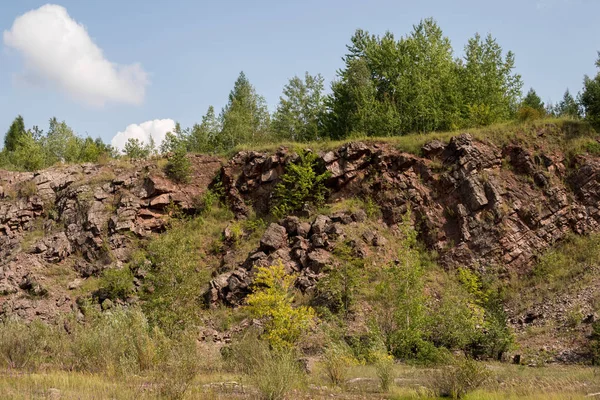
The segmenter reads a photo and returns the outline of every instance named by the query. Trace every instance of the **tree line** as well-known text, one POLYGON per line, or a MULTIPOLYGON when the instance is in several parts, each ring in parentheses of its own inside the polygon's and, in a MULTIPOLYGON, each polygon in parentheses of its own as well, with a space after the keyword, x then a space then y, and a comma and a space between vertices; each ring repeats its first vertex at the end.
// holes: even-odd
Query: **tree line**
MULTIPOLYGON (((553 116, 588 119, 596 128, 600 128, 600 73, 593 78, 585 76, 583 91, 575 97, 567 90, 559 103, 545 105, 532 88, 524 97, 522 77, 515 72, 515 56, 511 51, 505 52, 494 37, 476 34, 468 40, 462 57, 456 57, 449 39, 434 19, 424 19, 405 36, 397 38, 390 31, 380 37, 359 29, 352 36, 343 57, 344 64, 331 84, 329 93, 325 93, 324 78, 319 74, 292 77, 285 86, 275 112, 271 115, 264 100, 242 71, 236 81, 225 106, 217 116, 214 106, 210 106, 200 122, 184 129, 178 124, 159 147, 152 141, 144 143, 130 138, 123 151, 132 158, 145 158, 153 154, 196 152, 207 153, 223 153, 238 146, 281 141, 303 142, 365 136, 392 136, 479 127, 515 119, 524 120, 553 116)), ((97 161, 99 157, 114 157, 116 152, 99 139, 80 138, 65 124, 52 119, 46 136, 36 128, 26 131, 20 115, 12 124, 6 136, 4 149, 0 156, 0 164, 28 170, 38 169, 58 161, 72 162, 97 161)))

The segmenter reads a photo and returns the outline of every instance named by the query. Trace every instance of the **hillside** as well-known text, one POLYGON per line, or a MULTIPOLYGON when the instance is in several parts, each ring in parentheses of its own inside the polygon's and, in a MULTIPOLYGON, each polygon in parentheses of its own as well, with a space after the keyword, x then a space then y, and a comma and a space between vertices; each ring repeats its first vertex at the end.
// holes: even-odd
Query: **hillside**
POLYGON ((173 183, 164 173, 165 160, 114 160, 103 164, 59 165, 34 173, 0 171, 0 313, 2 320, 42 321, 53 327, 64 321, 67 336, 76 327, 123 309, 141 309, 149 324, 175 339, 183 331, 193 331, 203 352, 210 355, 241 343, 244 332, 269 330, 269 317, 261 319, 247 307, 247 298, 258 290, 254 280, 263 268, 279 264, 293 279, 295 309, 313 308, 320 323, 300 335, 299 349, 309 365, 320 358, 335 336, 351 348, 355 358, 369 363, 375 332, 396 360, 439 362, 439 349, 466 354, 484 360, 499 360, 531 365, 595 362, 593 329, 599 309, 600 227, 600 137, 583 123, 552 119, 524 125, 512 124, 456 134, 417 135, 390 139, 365 138, 349 141, 276 146, 260 149, 239 149, 230 157, 187 155, 192 164, 190 183, 173 183), (423 318, 423 325, 404 327, 403 335, 419 336, 404 349, 395 333, 386 334, 381 317, 386 299, 396 301, 398 294, 386 297, 386 281, 396 279, 394 267, 403 274, 399 280, 413 287, 400 311, 423 318))

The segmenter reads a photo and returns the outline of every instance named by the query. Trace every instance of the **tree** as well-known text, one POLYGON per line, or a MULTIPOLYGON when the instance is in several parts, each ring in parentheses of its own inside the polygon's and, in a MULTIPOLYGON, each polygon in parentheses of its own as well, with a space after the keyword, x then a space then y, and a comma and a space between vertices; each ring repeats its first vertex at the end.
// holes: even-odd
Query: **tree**
POLYGON ((220 117, 222 129, 216 142, 216 144, 220 150, 229 150, 242 143, 254 143, 263 139, 267 133, 269 128, 270 118, 266 103, 263 97, 257 94, 255 89, 250 83, 242 71, 234 85, 233 89, 229 95, 229 101, 222 111, 220 117))
POLYGON ((252 315, 257 318, 265 319, 265 338, 274 349, 291 349, 302 336, 312 325, 316 317, 313 309, 305 306, 293 307, 293 295, 295 276, 286 274, 284 266, 280 264, 268 267, 258 267, 254 283, 255 291, 247 297, 247 304, 252 315))
POLYGON ((149 155, 149 151, 147 147, 143 145, 139 139, 135 138, 129 138, 125 144, 124 151, 127 156, 132 159, 146 159, 149 155))
POLYGON ((324 112, 323 77, 319 74, 312 76, 306 71, 304 80, 296 76, 291 79, 285 86, 276 112, 273 118, 273 129, 280 137, 296 141, 306 141, 315 140, 321 138, 323 134, 321 124, 321 119, 324 112))
POLYGON ((453 51, 449 39, 445 37, 439 25, 432 19, 426 19, 413 27, 413 31, 404 43, 410 62, 405 74, 408 78, 402 80, 396 92, 404 93, 400 113, 407 116, 403 122, 403 132, 432 132, 430 131, 457 129, 460 116, 459 96, 456 68, 453 56, 453 51))
POLYGON ((577 119, 581 117, 581 113, 580 106, 570 93, 568 88, 563 95, 563 99, 559 102, 555 108, 555 111, 558 116, 565 117, 575 118, 577 119))
POLYGON ((217 142, 220 129, 219 121, 216 118, 213 106, 209 106, 206 114, 202 118, 201 124, 195 124, 192 128, 188 140, 187 147, 189 151, 201 153, 208 152, 214 152, 218 146, 217 142))
MULTIPOLYGON (((584 78, 584 87, 581 96, 581 104, 585 114, 585 118, 598 130, 600 130, 600 71, 593 79, 586 75, 584 78)), ((600 69, 600 52, 598 52, 598 59, 596 62, 596 66, 600 69)))
POLYGON ((20 138, 26 136, 26 132, 23 117, 19 114, 13 121, 10 127, 5 136, 4 143, 4 151, 14 151, 17 149, 20 138))
POLYGON ((371 302, 373 309, 373 322, 382 339, 388 352, 400 358, 407 358, 419 357, 425 343, 426 302, 424 296, 423 269, 420 253, 416 247, 417 241, 417 234, 410 224, 410 213, 406 214, 402 226, 403 236, 398 256, 400 262, 389 265, 381 270, 381 278, 375 288, 375 293, 371 302))
POLYGON ((495 39, 489 34, 484 41, 477 33, 465 46, 465 55, 460 64, 460 78, 462 102, 462 113, 465 124, 470 126, 487 125, 495 122, 509 119, 515 113, 521 93, 522 83, 520 75, 513 73, 515 60, 514 55, 510 50, 503 58, 502 49, 495 39))
POLYGON ((521 106, 524 107, 529 107, 537 111, 542 115, 546 114, 545 113, 545 106, 541 99, 537 94, 533 88, 530 88, 527 94, 523 100, 521 106))

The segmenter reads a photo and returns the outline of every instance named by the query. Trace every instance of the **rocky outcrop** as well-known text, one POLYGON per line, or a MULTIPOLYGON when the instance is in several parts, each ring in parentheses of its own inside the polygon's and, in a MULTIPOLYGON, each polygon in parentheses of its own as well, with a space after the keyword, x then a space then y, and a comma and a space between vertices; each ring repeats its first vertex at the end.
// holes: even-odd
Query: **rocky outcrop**
MULTIPOLYGON (((297 275, 296 286, 304 292, 310 292, 314 290, 317 282, 329 268, 335 268, 337 263, 332 255, 332 251, 345 237, 345 226, 350 225, 357 226, 365 217, 361 211, 353 213, 338 213, 331 218, 324 215, 317 215, 311 223, 305 222, 294 216, 287 217, 277 223, 270 224, 261 238, 259 247, 253 252, 249 254, 245 261, 238 266, 232 271, 225 272, 219 275, 212 280, 206 296, 207 303, 211 305, 222 303, 232 306, 239 306, 252 289, 253 278, 257 268, 282 263, 288 273, 293 273, 297 275)), ((376 245, 385 239, 366 230, 365 235, 368 239, 364 239, 365 244, 351 243, 351 248, 358 249, 362 246, 376 245)))
POLYGON ((170 213, 176 210, 186 213, 194 212, 199 199, 213 180, 222 164, 218 158, 199 155, 190 157, 194 177, 188 185, 177 185, 168 180, 154 162, 142 162, 137 165, 114 162, 103 166, 87 164, 52 168, 36 173, 21 173, 0 171, 0 284, 0 314, 15 314, 26 317, 50 318, 60 312, 68 311, 75 303, 69 291, 78 286, 69 284, 58 285, 46 278, 52 269, 70 270, 81 278, 99 274, 104 268, 117 266, 127 262, 136 238, 143 238, 163 230, 170 213))
MULTIPOLYGON (((441 255, 442 262, 447 265, 465 265, 479 269, 494 267, 500 271, 526 272, 538 254, 572 231, 580 234, 600 230, 600 182, 600 160, 581 156, 570 166, 560 154, 534 154, 528 148, 514 144, 502 148, 475 140, 466 133, 453 138, 446 144, 436 140, 423 146, 421 157, 399 151, 389 144, 355 142, 319 154, 321 169, 329 171, 331 177, 327 183, 332 200, 356 196, 374 200, 381 209, 385 223, 391 226, 400 222, 409 208, 422 240, 441 255)), ((220 172, 227 199, 240 219, 249 213, 250 203, 259 214, 268 212, 272 202, 272 189, 285 169, 286 164, 294 161, 294 154, 283 148, 273 154, 250 152, 239 152, 220 172)), ((316 235, 310 244, 320 246, 324 241, 316 235)), ((313 234, 323 231, 319 220, 313 234)))

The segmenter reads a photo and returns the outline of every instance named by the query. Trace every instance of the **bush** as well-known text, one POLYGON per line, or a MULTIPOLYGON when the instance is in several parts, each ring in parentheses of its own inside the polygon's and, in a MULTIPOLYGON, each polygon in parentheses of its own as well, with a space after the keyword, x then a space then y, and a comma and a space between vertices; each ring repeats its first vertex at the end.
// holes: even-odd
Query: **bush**
POLYGON ((169 158, 166 166, 165 167, 165 172, 169 178, 176 182, 181 183, 188 183, 191 178, 191 163, 187 157, 185 148, 183 146, 179 146, 169 158))
POLYGON ((120 299, 126 299, 134 290, 133 274, 129 267, 118 269, 108 269, 103 272, 100 281, 100 287, 103 295, 111 300, 120 299))
POLYGON ((270 400, 277 400, 284 399, 289 392, 294 389, 300 387, 304 379, 304 374, 301 368, 298 360, 295 356, 294 352, 287 350, 266 350, 262 355, 261 360, 255 363, 250 375, 252 381, 258 390, 261 399, 270 400))
POLYGON ((467 358, 455 360, 454 364, 449 366, 434 374, 432 384, 437 395, 441 397, 450 397, 454 399, 458 399, 475 390, 482 386, 490 378, 490 371, 486 366, 474 360, 467 358))
POLYGON ((158 330, 151 330, 144 315, 140 310, 117 308, 109 312, 103 313, 94 317, 86 324, 76 326, 70 338, 71 359, 66 361, 76 370, 88 372, 105 372, 111 374, 117 374, 136 373, 151 369, 158 360, 160 343, 162 336, 158 330))
POLYGON ((285 267, 281 264, 268 267, 258 267, 255 279, 255 291, 247 297, 247 304, 252 315, 265 320, 265 338, 274 349, 291 349, 300 338, 313 325, 315 314, 313 308, 302 306, 293 308, 293 284, 296 276, 285 274, 285 267))
POLYGON ((0 324, 0 355, 3 366, 10 369, 33 369, 40 363, 49 344, 53 342, 52 337, 52 331, 50 327, 38 321, 33 322, 28 325, 24 322, 13 319, 10 319, 0 324))
POLYGON ((250 330, 242 337, 234 341, 231 346, 223 348, 222 353, 225 363, 230 371, 240 373, 248 377, 258 390, 261 399, 281 399, 292 390, 301 386, 304 380, 305 375, 293 350, 289 349, 274 350, 270 348, 267 342, 259 339, 258 332, 250 330))
POLYGON ((542 113, 540 111, 533 108, 529 106, 523 106, 518 110, 517 115, 518 120, 523 122, 527 121, 531 121, 539 119, 543 117, 542 113))
POLYGON ((176 344, 166 349, 165 359, 158 365, 156 377, 156 382, 161 396, 168 399, 180 399, 184 397, 190 386, 197 375, 199 370, 201 357, 198 353, 194 337, 190 335, 184 335, 177 340, 176 344))
POLYGON ((377 376, 379 380, 381 390, 385 392, 389 391, 390 388, 393 383, 394 379, 394 357, 386 353, 378 353, 376 356, 375 367, 377 376))
POLYGON ((287 165, 285 174, 281 176, 281 181, 275 186, 274 193, 274 197, 276 204, 273 208, 273 213, 276 218, 280 218, 301 210, 307 205, 313 205, 318 207, 324 203, 328 190, 325 185, 325 181, 330 175, 328 171, 321 173, 318 172, 318 158, 317 154, 309 151, 300 151, 298 155, 298 161, 287 165))
POLYGON ((347 379, 348 374, 351 367, 357 364, 356 360, 352 355, 348 346, 343 343, 333 343, 328 346, 323 355, 322 364, 326 377, 333 385, 340 386, 344 384, 347 379))

